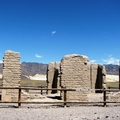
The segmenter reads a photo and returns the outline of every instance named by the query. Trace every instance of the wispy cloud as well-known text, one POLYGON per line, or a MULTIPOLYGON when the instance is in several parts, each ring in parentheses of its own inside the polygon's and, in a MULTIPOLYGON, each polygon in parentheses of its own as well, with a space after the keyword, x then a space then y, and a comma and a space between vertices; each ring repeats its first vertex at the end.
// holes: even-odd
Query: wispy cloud
POLYGON ((0 63, 3 63, 2 59, 1 61, 0 59, 0 63))
POLYGON ((57 31, 52 31, 51 35, 52 34, 53 36, 56 32, 57 31))
POLYGON ((107 59, 102 59, 102 61, 106 64, 117 64, 118 66, 119 62, 120 59, 116 58, 115 58, 111 55, 109 55, 107 59))
POLYGON ((91 60, 88 62, 92 63, 96 63, 98 61, 96 60, 91 60))
POLYGON ((38 58, 42 58, 42 56, 37 54, 35 54, 35 57, 38 58))

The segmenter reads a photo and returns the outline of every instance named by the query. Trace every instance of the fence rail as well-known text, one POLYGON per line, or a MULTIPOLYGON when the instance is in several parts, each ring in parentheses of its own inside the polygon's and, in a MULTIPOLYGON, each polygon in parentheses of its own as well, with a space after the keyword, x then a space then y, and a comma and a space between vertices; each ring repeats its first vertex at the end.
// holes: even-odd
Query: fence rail
POLYGON ((44 88, 40 87, 42 88, 28 87, 0 87, 0 89, 18 89, 18 101, 14 102, 7 101, 9 102, 4 101, 0 101, 0 103, 18 103, 18 108, 22 107, 21 106, 21 104, 63 104, 64 107, 66 107, 67 103, 73 103, 86 104, 101 103, 103 103, 104 108, 105 107, 107 103, 120 103, 120 100, 119 102, 111 101, 106 101, 106 92, 120 92, 120 89, 84 89, 86 88, 78 89, 79 88, 75 89, 69 89, 63 88, 59 89, 53 88, 52 89, 44 88), (45 91, 52 90, 56 90, 63 91, 64 97, 62 102, 29 102, 21 101, 22 94, 21 90, 23 89, 30 90, 41 90, 39 91, 47 90, 45 91), (67 91, 85 91, 83 92, 87 91, 91 91, 89 90, 94 91, 92 90, 96 91, 100 91, 103 92, 103 101, 93 102, 86 102, 84 101, 76 102, 72 101, 74 102, 67 101, 67 91))

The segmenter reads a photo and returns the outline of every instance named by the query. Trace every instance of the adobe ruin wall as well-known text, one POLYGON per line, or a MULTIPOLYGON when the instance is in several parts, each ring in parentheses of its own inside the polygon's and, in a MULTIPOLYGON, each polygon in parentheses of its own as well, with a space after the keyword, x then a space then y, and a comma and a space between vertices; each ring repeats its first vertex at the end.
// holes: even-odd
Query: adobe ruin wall
MULTIPOLYGON (((76 88, 74 89, 81 88, 90 88, 90 82, 88 81, 90 78, 90 64, 88 62, 88 57, 86 56, 82 56, 75 54, 71 55, 68 55, 64 57, 63 58, 61 61, 61 87, 70 89, 71 88, 76 88)), ((85 101, 87 98, 88 91, 86 92, 78 91, 80 92, 76 91, 70 91, 68 92, 67 93, 67 100, 70 101, 85 101)))
MULTIPOLYGON (((20 54, 17 52, 11 51, 9 50, 5 52, 3 60, 3 69, 2 74, 3 76, 2 80, 3 78, 2 85, 4 87, 19 87, 20 85, 21 75, 21 71, 20 58, 20 54)), ((2 89, 2 101, 17 101, 18 99, 18 90, 16 89, 2 89)))
MULTIPOLYGON (((97 89, 106 88, 106 73, 104 65, 94 64, 89 63, 89 60, 87 56, 80 55, 76 54, 71 54, 73 55, 67 55, 62 58, 61 62, 52 62, 48 65, 47 72, 47 84, 48 88, 72 88, 76 89, 76 91, 71 91, 67 92, 67 100, 70 101, 87 101, 87 95, 91 92, 89 91, 85 91, 87 92, 81 91, 77 91, 78 88, 79 89, 85 88, 88 89, 97 89)), ((3 72, 2 70, 3 77, 3 81, 2 83, 3 87, 20 87, 21 73, 20 55, 18 52, 10 51, 6 51, 3 60, 3 72)), ((2 101, 18 101, 18 90, 12 89, 2 89, 2 101)), ((22 99, 32 98, 31 97, 28 93, 27 94, 23 92, 22 95, 22 99)), ((48 91, 48 94, 54 93, 58 93, 60 91, 53 90, 52 91, 48 91)), ((42 96, 37 96, 38 98, 42 98, 42 96)), ((61 93, 61 97, 63 98, 63 96, 61 93)), ((33 98, 34 98, 34 94, 32 97, 33 98)))
MULTIPOLYGON (((49 64, 48 67, 48 74, 47 72, 48 79, 49 85, 48 83, 48 88, 59 88, 57 86, 58 86, 62 88, 73 88, 77 90, 78 89, 93 89, 93 91, 85 91, 87 92, 81 91, 77 91, 67 92, 67 100, 70 101, 87 101, 87 95, 91 92, 95 92, 94 89, 99 89, 106 88, 106 73, 105 68, 103 65, 90 63, 88 57, 86 56, 75 54, 70 54, 72 55, 67 55, 62 58, 61 62, 57 68, 60 66, 60 71, 58 75, 59 76, 56 76, 56 79, 54 79, 53 79, 54 75, 55 71, 55 63, 49 64), (56 86, 52 86, 53 80, 57 82, 56 86), (57 77, 58 78, 59 78, 59 81, 57 81, 57 77)), ((63 94, 61 94, 62 99, 63 98, 63 94)))
MULTIPOLYGON (((52 88, 60 88, 60 76, 59 78, 60 70, 60 62, 52 62, 48 64, 47 73, 47 88, 51 89, 52 88)), ((58 91, 54 90, 48 90, 48 94, 55 93, 59 92, 58 91)))
MULTIPOLYGON (((2 77, 2 86, 5 87, 20 87, 21 75, 21 70, 20 57, 20 53, 9 50, 5 52, 3 60, 3 64, 2 77)), ((5 101, 14 102, 18 101, 18 89, 2 89, 2 101, 5 101)), ((30 94, 24 90, 22 88, 22 93, 21 98, 22 102, 23 100, 32 99, 41 99, 45 97, 40 94, 30 94)))
POLYGON ((93 64, 93 62, 90 66, 90 75, 91 89, 99 89, 106 88, 106 73, 105 66, 104 66, 100 64, 93 64))

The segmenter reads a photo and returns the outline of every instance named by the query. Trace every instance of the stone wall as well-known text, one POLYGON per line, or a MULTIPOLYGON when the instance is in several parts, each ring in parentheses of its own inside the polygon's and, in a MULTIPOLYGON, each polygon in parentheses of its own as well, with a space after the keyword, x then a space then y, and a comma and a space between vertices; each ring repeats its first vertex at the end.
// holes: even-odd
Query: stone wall
MULTIPOLYGON (((91 87, 90 80, 90 65, 88 61, 88 57, 87 56, 83 56, 74 54, 72 55, 68 55, 64 57, 63 58, 61 61, 61 87, 64 88, 64 87, 67 88, 74 88, 78 89, 83 88, 89 88, 91 87)), ((67 100, 70 101, 87 101, 87 94, 90 92, 76 91, 69 91, 71 92, 67 92, 67 100)))
POLYGON ((95 89, 95 85, 97 80, 97 76, 98 64, 92 64, 94 63, 90 64, 90 79, 91 85, 91 89, 95 89))
POLYGON ((107 89, 106 80, 106 71, 105 66, 102 66, 102 88, 107 89))
MULTIPOLYGON (((52 88, 73 88, 77 90, 75 91, 71 91, 67 92, 67 100, 70 101, 87 101, 87 94, 91 93, 89 92, 91 91, 78 91, 78 89, 97 89, 106 88, 106 73, 105 68, 103 65, 95 64, 90 64, 87 56, 77 55, 78 54, 74 54, 70 55, 67 55, 62 58, 61 62, 52 62, 48 65, 47 72, 47 87, 51 89, 52 88)), ((3 72, 2 70, 3 77, 3 81, 2 83, 3 87, 20 87, 21 73, 20 54, 17 52, 12 51, 8 50, 10 51, 6 51, 3 60, 3 72)), ((17 101, 18 99, 18 90, 13 89, 2 89, 2 101, 17 101)), ((22 92, 22 98, 27 99, 27 98, 31 98, 31 95, 25 93, 24 95, 22 92)), ((49 89, 48 93, 59 93, 57 92, 59 91, 55 90, 50 91, 49 89)), ((41 99, 41 95, 36 97, 40 97, 41 99)), ((61 96, 63 97, 62 93, 61 96)), ((32 99, 34 96, 33 94, 32 99)))
MULTIPOLYGON (((90 77, 91 85, 91 89, 99 89, 106 88, 106 73, 105 66, 98 64, 91 64, 90 67, 90 77)), ((100 92, 98 91, 97 91, 95 92, 100 92)))
MULTIPOLYGON (((2 86, 5 87, 18 87, 20 86, 20 82, 21 78, 20 79, 21 71, 20 58, 20 54, 17 52, 11 51, 9 50, 5 52, 3 60, 3 69, 2 73, 3 77, 2 80, 3 78, 2 86)), ((18 90, 12 89, 2 89, 2 101, 17 101, 18 99, 18 90)))
MULTIPOLYGON (((51 89, 52 88, 59 88, 60 84, 59 86, 60 80, 59 76, 60 68, 60 62, 52 62, 50 63, 49 64, 47 70, 47 87, 51 89)), ((48 92, 48 94, 53 93, 57 93, 57 91, 55 90, 51 91, 50 89, 48 92)))
MULTIPOLYGON (((106 75, 105 67, 102 65, 98 64, 97 75, 97 79, 95 85, 95 89, 99 89, 106 88, 106 77, 105 79, 106 75)), ((99 92, 99 91, 98 90, 98 92, 99 92)))
MULTIPOLYGON (((48 84, 48 88, 73 88, 77 90, 73 92, 67 92, 67 100, 70 101, 87 101, 87 95, 92 92, 95 92, 95 91, 93 90, 91 91, 78 91, 78 89, 98 89, 106 88, 106 73, 105 68, 103 65, 90 63, 89 62, 88 58, 89 57, 80 55, 74 54, 70 55, 66 55, 66 56, 62 58, 61 63, 57 62, 59 63, 54 62, 49 64, 48 66, 47 79, 48 84)), ((58 91, 51 91, 48 93, 55 93, 58 91)), ((63 95, 61 92, 61 96, 63 99, 63 95)), ((97 92, 99 92, 100 91, 96 91, 97 92)))

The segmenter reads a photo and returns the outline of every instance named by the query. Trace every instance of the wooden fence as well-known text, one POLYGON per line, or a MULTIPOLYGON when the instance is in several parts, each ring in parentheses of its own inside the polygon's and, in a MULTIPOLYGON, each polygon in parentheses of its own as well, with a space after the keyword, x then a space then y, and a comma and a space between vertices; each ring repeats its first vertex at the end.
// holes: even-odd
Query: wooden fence
POLYGON ((18 103, 18 108, 22 107, 21 106, 21 104, 63 104, 64 108, 66 107, 67 103, 72 103, 77 104, 75 103, 80 104, 90 104, 99 103, 103 103, 104 108, 105 107, 107 103, 120 103, 120 100, 119 102, 111 101, 106 101, 106 92, 119 92, 120 90, 120 89, 88 89, 88 91, 90 90, 101 91, 103 94, 103 101, 95 102, 83 102, 85 101, 77 102, 73 102, 67 101, 67 91, 79 91, 77 92, 85 90, 87 91, 87 89, 78 89, 80 88, 76 89, 69 89, 63 88, 59 89, 53 88, 55 89, 42 88, 28 87, 0 87, 0 89, 18 89, 19 93, 18 91, 18 101, 14 102, 9 102, 11 101, 6 102, 4 101, 0 101, 0 103, 18 103), (29 102, 21 101, 21 97, 22 93, 21 91, 22 89, 31 90, 40 90, 42 94, 43 89, 44 90, 47 90, 45 91, 52 90, 56 90, 63 91, 64 95, 63 102, 29 102))

